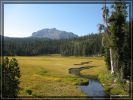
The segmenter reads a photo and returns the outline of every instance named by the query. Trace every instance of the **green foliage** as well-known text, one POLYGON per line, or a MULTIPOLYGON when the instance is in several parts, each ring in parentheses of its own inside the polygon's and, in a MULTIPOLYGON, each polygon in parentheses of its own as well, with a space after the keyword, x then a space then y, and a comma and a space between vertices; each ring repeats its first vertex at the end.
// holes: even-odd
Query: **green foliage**
POLYGON ((100 74, 99 74, 98 78, 102 84, 104 88, 105 93, 108 95, 127 95, 128 94, 128 90, 129 86, 127 83, 122 83, 120 79, 121 78, 116 78, 116 76, 114 77, 115 76, 110 74, 112 73, 108 73, 104 74, 102 73, 100 74))
POLYGON ((111 73, 106 73, 108 74, 99 74, 98 79, 100 79, 101 82, 105 82, 106 81, 109 85, 113 80, 113 75, 112 77, 111 73))
POLYGON ((131 39, 130 34, 132 34, 128 31, 130 27, 129 25, 128 27, 128 23, 126 19, 127 17, 127 7, 123 0, 117 0, 120 2, 115 2, 110 9, 108 7, 107 9, 106 4, 103 8, 103 17, 106 24, 101 26, 99 29, 102 30, 104 30, 104 34, 103 36, 105 43, 104 41, 105 55, 105 60, 109 70, 111 65, 110 60, 111 56, 112 56, 112 59, 114 70, 115 74, 119 74, 119 76, 121 79, 126 78, 130 79, 129 78, 131 75, 130 76, 131 59, 131 49, 130 47, 131 43, 131 39), (112 55, 111 55, 109 54, 109 51, 110 47, 112 51, 112 55), (109 9, 111 12, 110 17, 109 14, 109 9))
POLYGON ((32 90, 28 88, 24 91, 29 95, 33 94, 32 93, 32 90))
POLYGON ((112 90, 111 88, 110 94, 113 95, 127 95, 127 92, 126 92, 120 88, 113 88, 112 90))
POLYGON ((106 53, 104 53, 106 65, 108 70, 111 70, 110 64, 111 66, 110 61, 110 55, 109 48, 104 47, 106 48, 104 48, 105 52, 106 53))
POLYGON ((101 35, 99 34, 91 34, 89 35, 73 39, 59 40, 48 40, 44 38, 11 38, 5 38, 4 41, 5 47, 4 51, 4 55, 13 56, 31 56, 40 55, 57 54, 61 54, 63 56, 88 56, 101 54, 101 35))
POLYGON ((129 74, 130 73, 129 70, 127 70, 130 66, 129 67, 130 59, 131 59, 129 55, 131 54, 129 46, 129 41, 128 43, 129 37, 129 32, 125 29, 127 29, 127 20, 126 22, 127 13, 126 9, 127 7, 125 3, 121 1, 119 3, 115 3, 113 7, 112 7, 114 11, 113 10, 112 14, 109 19, 110 25, 110 31, 112 32, 111 35, 112 46, 113 52, 113 58, 115 70, 116 74, 118 73, 121 78, 121 79, 126 78, 129 74))
POLYGON ((89 80, 88 79, 80 78, 76 76, 71 76, 73 77, 68 76, 70 77, 66 77, 65 80, 69 81, 73 84, 71 85, 84 85, 88 84, 89 80))
POLYGON ((20 75, 20 71, 18 63, 16 59, 14 58, 13 58, 9 60, 8 57, 5 57, 2 65, 2 93, 3 97, 11 97, 9 98, 14 97, 16 97, 19 91, 19 87, 18 85, 20 81, 19 82, 20 75))

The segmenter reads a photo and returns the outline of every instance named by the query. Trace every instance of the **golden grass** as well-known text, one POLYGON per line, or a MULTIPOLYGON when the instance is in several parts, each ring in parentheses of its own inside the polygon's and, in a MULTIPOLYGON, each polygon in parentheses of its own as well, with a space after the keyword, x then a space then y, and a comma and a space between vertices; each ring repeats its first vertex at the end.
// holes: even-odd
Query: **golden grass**
POLYGON ((93 61, 89 63, 89 66, 93 66, 93 68, 82 70, 80 73, 84 75, 88 75, 97 76, 102 73, 106 73, 107 71, 103 57, 93 57, 88 59, 91 61, 93 61))
POLYGON ((85 57, 67 57, 55 56, 51 55, 53 56, 45 56, 27 57, 17 56, 16 59, 17 59, 20 66, 21 74, 22 75, 20 81, 21 79, 20 86, 21 88, 19 96, 20 95, 29 95, 25 92, 27 88, 28 89, 32 90, 32 95, 35 96, 79 96, 86 95, 79 90, 75 84, 77 84, 80 80, 81 79, 68 73, 68 69, 70 68, 79 67, 81 66, 76 66, 73 64, 80 63, 85 61, 89 61, 89 58, 85 57))
MULTIPOLYGON (((110 73, 106 68, 105 64, 104 59, 103 57, 72 57, 74 56, 68 57, 64 57, 57 55, 52 55, 48 56, 36 56, 30 57, 26 56, 20 56, 14 57, 17 59, 20 66, 21 74, 20 85, 21 89, 19 95, 20 95, 24 96, 29 95, 26 91, 31 89, 32 93, 31 95, 36 97, 37 96, 83 96, 86 94, 83 94, 80 90, 77 85, 82 81, 84 81, 84 80, 78 77, 74 76, 70 74, 69 73, 68 69, 73 68, 77 68, 85 66, 93 66, 92 68, 83 70, 80 72, 83 76, 84 75, 96 76, 100 81, 103 85, 105 89, 105 91, 108 91, 110 89, 111 83, 112 79, 111 81, 112 76, 108 73, 110 73), (79 65, 83 62, 90 62, 90 63, 82 65, 79 65)), ((120 89, 115 87, 116 88, 111 90, 111 94, 124 93, 122 94, 126 93, 120 89)))

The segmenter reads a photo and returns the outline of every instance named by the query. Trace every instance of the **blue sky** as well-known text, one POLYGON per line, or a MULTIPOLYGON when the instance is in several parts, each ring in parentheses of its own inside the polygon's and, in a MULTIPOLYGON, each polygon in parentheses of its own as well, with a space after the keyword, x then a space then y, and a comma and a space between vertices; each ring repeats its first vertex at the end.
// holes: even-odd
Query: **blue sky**
POLYGON ((5 4, 4 7, 4 34, 5 36, 16 37, 24 37, 31 36, 32 33, 39 30, 46 28, 57 28, 57 29, 75 33, 76 34, 80 36, 86 35, 93 32, 94 33, 98 32, 98 26, 96 26, 100 23, 103 23, 102 16, 102 11, 101 9, 103 5, 101 4, 5 4))

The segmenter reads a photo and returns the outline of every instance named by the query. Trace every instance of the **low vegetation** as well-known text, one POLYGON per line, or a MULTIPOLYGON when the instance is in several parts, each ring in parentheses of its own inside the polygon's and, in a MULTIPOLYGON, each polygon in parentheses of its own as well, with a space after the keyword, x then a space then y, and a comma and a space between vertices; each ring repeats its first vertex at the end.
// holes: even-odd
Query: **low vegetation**
POLYGON ((50 56, 26 57, 16 57, 21 67, 20 68, 22 74, 21 79, 20 88, 21 86, 20 94, 18 95, 23 96, 28 95, 32 95, 36 97, 45 96, 82 96, 86 95, 82 93, 78 87, 78 85, 87 83, 89 81, 86 79, 80 78, 76 76, 69 74, 69 73, 68 69, 71 68, 80 67, 78 66, 73 64, 75 63, 79 63, 90 60, 86 57, 62 57, 58 55, 54 55, 50 56), (31 92, 32 90, 32 94, 31 92))
POLYGON ((95 61, 93 57, 93 62, 92 62, 88 65, 91 65, 96 66, 90 69, 86 69, 81 71, 81 74, 91 76, 91 78, 92 78, 96 79, 95 78, 99 80, 104 88, 104 90, 107 95, 128 95, 129 85, 130 84, 125 82, 125 83, 120 82, 120 80, 116 79, 113 78, 115 77, 111 75, 110 71, 107 70, 105 63, 103 59, 104 58, 98 57, 97 58, 96 56, 95 61))
POLYGON ((64 57, 57 55, 52 55, 50 56, 46 56, 26 57, 16 57, 20 66, 21 76, 20 81, 20 91, 19 96, 26 96, 30 95, 35 97, 50 96, 85 96, 85 94, 81 92, 81 91, 78 87, 78 85, 85 84, 89 81, 86 79, 80 78, 74 75, 70 74, 68 69, 73 68, 77 68, 81 67, 81 65, 75 65, 73 64, 79 63, 79 64, 83 62, 90 62, 82 65, 82 66, 87 67, 90 66, 90 68, 93 64, 93 67, 89 69, 85 69, 80 72, 82 75, 86 75, 91 76, 91 78, 98 78, 104 87, 106 93, 117 94, 127 94, 127 91, 124 91, 122 86, 116 83, 112 85, 112 76, 111 76, 106 68, 105 63, 103 57, 72 57, 74 56, 68 57, 64 57))

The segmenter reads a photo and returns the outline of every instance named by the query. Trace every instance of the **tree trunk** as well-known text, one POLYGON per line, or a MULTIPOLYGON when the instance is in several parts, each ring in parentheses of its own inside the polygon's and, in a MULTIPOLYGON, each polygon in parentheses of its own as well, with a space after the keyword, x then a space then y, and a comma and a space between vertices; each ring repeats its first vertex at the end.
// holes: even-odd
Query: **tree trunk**
POLYGON ((111 69, 111 74, 115 73, 114 72, 114 69, 112 56, 112 48, 108 49, 110 50, 110 57, 111 69))

